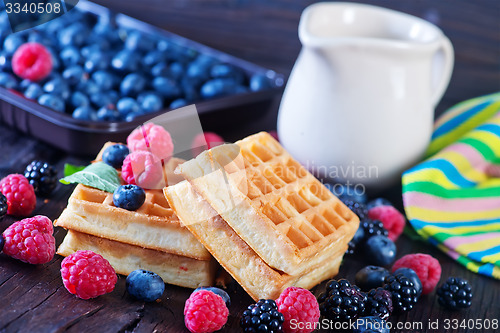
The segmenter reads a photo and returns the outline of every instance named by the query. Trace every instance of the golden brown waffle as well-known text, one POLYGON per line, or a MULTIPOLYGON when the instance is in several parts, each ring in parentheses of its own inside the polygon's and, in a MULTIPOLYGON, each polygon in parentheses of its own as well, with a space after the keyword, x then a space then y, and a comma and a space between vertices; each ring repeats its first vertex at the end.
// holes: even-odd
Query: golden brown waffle
POLYGON ((58 254, 66 256, 80 250, 90 250, 101 255, 109 261, 117 273, 127 275, 137 269, 143 269, 155 272, 167 283, 190 288, 196 288, 202 286, 213 285, 215 273, 217 265, 213 258, 208 260, 198 260, 163 252, 143 248, 136 246, 101 238, 78 232, 69 230, 63 242, 58 249, 58 254))
POLYGON ((342 246, 314 266, 311 261, 303 263, 305 272, 295 275, 289 275, 272 268, 258 256, 213 209, 209 204, 196 193, 188 182, 182 182, 164 189, 166 197, 181 221, 185 222, 187 227, 205 246, 217 260, 247 292, 254 299, 277 299, 282 291, 289 286, 295 286, 309 289, 324 280, 335 276, 338 272, 343 253, 347 250, 347 245, 342 246))
MULTIPOLYGON (((171 253, 201 260, 207 260, 211 258, 210 254, 204 247, 180 222, 170 207, 161 190, 146 190, 146 201, 137 211, 130 211, 115 207, 112 198, 113 194, 79 184, 69 198, 68 205, 59 218, 55 221, 54 225, 88 234, 142 247, 171 253)), ((172 158, 166 165, 165 172, 170 182, 178 181, 180 176, 174 176, 172 171, 182 160, 172 158)), ((95 161, 100 161, 103 151, 114 143, 106 143, 95 161)))
POLYGON ((222 145, 202 153, 195 158, 180 165, 176 170, 192 184, 195 191, 200 194, 246 243, 270 266, 291 275, 295 275, 305 270, 304 260, 310 261, 311 267, 322 262, 344 248, 353 236, 359 225, 359 218, 350 210, 319 181, 287 153, 282 146, 267 133, 261 132, 239 141, 234 145, 222 145))

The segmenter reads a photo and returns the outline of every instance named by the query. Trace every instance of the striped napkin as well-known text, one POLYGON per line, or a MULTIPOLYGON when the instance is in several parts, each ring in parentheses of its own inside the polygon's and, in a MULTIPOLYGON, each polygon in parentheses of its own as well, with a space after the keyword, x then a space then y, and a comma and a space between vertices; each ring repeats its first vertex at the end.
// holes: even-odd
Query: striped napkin
POLYGON ((469 269, 474 272, 500 279, 500 92, 465 101, 451 108, 436 122, 432 140, 427 153, 428 159, 403 174, 403 199, 407 217, 417 233, 469 269))

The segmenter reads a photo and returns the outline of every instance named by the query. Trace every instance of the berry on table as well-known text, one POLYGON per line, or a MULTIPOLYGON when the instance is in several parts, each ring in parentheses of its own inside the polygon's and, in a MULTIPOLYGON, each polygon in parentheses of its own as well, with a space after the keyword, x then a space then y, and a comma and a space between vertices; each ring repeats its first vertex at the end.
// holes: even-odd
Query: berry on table
POLYGON ((125 158, 129 153, 129 150, 127 146, 122 144, 115 144, 105 149, 102 156, 103 161, 109 165, 117 169, 121 169, 123 162, 125 158))
POLYGON ((6 229, 3 233, 4 245, 3 252, 8 255, 14 258, 30 264, 45 264, 53 259, 55 251, 55 239, 53 235, 53 228, 52 223, 49 218, 40 215, 30 218, 24 219, 13 224, 6 229))
POLYGON ((404 267, 402 267, 397 269, 392 273, 396 274, 400 273, 404 275, 412 282, 413 282, 415 288, 417 292, 417 297, 421 296, 423 287, 419 277, 418 276, 413 269, 404 267))
POLYGON ((134 297, 139 300, 148 302, 152 302, 162 297, 165 287, 164 281, 162 279, 159 275, 153 272, 141 269, 137 269, 132 272, 127 276, 126 283, 127 292, 134 297))
POLYGON ((58 182, 57 173, 53 166, 43 161, 34 160, 27 166, 24 172, 24 175, 33 187, 36 194, 40 195, 45 196, 49 195, 55 188, 58 182))
POLYGON ((388 325, 386 321, 376 316, 368 316, 362 317, 357 319, 356 323, 354 325, 353 333, 389 333, 391 325, 388 325))
POLYGON ((33 81, 39 81, 47 77, 51 73, 53 65, 51 53, 47 49, 46 47, 39 43, 35 42, 29 42, 18 47, 13 56, 12 61, 12 68, 14 73, 20 77, 26 79, 33 81))
POLYGON ((7 199, 0 191, 0 218, 7 214, 8 206, 7 199))
POLYGON ((10 215, 27 216, 31 214, 35 208, 36 204, 36 198, 34 188, 24 176, 19 174, 12 174, 7 176, 0 181, 0 190, 7 199, 8 209, 6 213, 10 215))
POLYGON ((63 260, 61 264, 61 274, 64 286, 71 293, 82 299, 87 299, 94 298, 113 291, 117 281, 117 276, 114 269, 109 262, 100 255, 88 250, 84 251, 78 251, 70 255, 63 260))
POLYGON ((444 307, 452 310, 456 310, 470 307, 472 302, 473 293, 470 285, 467 280, 461 278, 455 277, 450 277, 437 289, 437 299, 439 304, 444 307))
POLYGON ((128 184, 119 186, 115 191, 113 195, 113 202, 116 207, 122 208, 130 211, 134 211, 138 209, 142 206, 145 201, 146 195, 144 190, 140 187, 136 185, 128 184))
POLYGON ((344 204, 359 217, 360 221, 364 221, 367 216, 368 212, 365 205, 361 203, 351 200, 348 199, 343 201, 344 204))
POLYGON ((386 266, 391 264, 394 262, 396 255, 396 247, 393 241, 392 241, 387 237, 380 235, 376 235, 378 236, 373 236, 368 239, 364 247, 366 259, 370 263, 381 266, 386 266))
POLYGON ((208 286, 209 287, 202 286, 204 287, 199 287, 194 290, 193 293, 198 291, 201 290, 206 290, 211 291, 217 295, 221 296, 225 302, 227 307, 229 307, 231 303, 230 297, 227 292, 221 289, 216 287, 212 287, 208 286))
POLYGON ((392 206, 383 205, 381 206, 377 206, 372 208, 368 211, 368 215, 371 219, 376 220, 380 220, 389 233, 389 238, 393 241, 397 240, 403 231, 405 226, 406 222, 404 215, 399 212, 396 208, 392 206))
POLYGON ((370 316, 376 316, 382 319, 387 319, 391 314, 393 310, 392 299, 392 294, 388 291, 382 288, 383 287, 379 287, 371 290, 367 293, 367 299, 365 307, 365 315, 370 316))
POLYGON ((377 220, 372 220, 368 218, 363 220, 362 219, 360 226, 364 231, 364 239, 366 240, 373 236, 381 235, 387 237, 388 237, 389 233, 385 228, 382 222, 377 220))
POLYGON ((48 94, 42 94, 38 99, 38 103, 43 106, 45 106, 56 111, 63 112, 64 112, 65 108, 65 104, 63 99, 60 97, 56 95, 48 94))
POLYGON ((320 314, 319 305, 314 295, 309 290, 296 287, 289 287, 284 290, 276 301, 279 312, 283 314, 284 318, 283 329, 284 333, 309 333, 315 330, 320 314), (292 324, 293 322, 297 323, 301 323, 302 329, 292 324))
POLYGON ((392 303, 394 308, 394 312, 399 313, 410 311, 416 303, 418 298, 417 296, 417 292, 413 284, 407 277, 402 274, 397 274, 395 275, 391 274, 385 278, 383 288, 391 293, 392 297, 392 303))
POLYGON ((337 280, 332 280, 327 283, 326 291, 319 296, 318 300, 321 314, 325 317, 331 320, 345 322, 360 317, 364 312, 365 308, 366 296, 357 286, 349 284, 351 283, 344 279, 337 280))
POLYGON ((277 305, 275 301, 270 299, 261 299, 255 304, 250 305, 243 313, 240 321, 240 325, 244 332, 264 332, 275 333, 282 332, 284 320, 284 315, 278 311, 277 305))
POLYGON ((185 303, 184 312, 184 318, 185 324, 189 331, 195 333, 207 333, 219 330, 226 324, 228 317, 229 311, 222 297, 209 290, 199 290, 199 291, 192 293, 185 303))
POLYGON ((391 273, 388 270, 382 267, 374 266, 366 266, 357 272, 355 276, 355 281, 356 285, 360 287, 364 291, 368 291, 375 288, 380 287, 383 285, 385 277, 391 273))
POLYGON ((398 269, 404 267, 412 269, 418 276, 422 285, 422 291, 423 295, 431 293, 437 285, 441 277, 441 272, 442 270, 438 260, 431 256, 427 254, 418 253, 406 255, 396 261, 392 268, 393 273, 398 269))

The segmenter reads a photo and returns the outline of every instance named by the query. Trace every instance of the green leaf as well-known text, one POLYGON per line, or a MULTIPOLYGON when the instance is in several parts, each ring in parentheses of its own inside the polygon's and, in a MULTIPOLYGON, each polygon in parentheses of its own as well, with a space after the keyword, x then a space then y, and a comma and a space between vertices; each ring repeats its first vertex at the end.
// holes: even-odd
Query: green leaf
POLYGON ((64 166, 64 177, 67 177, 79 171, 82 171, 87 166, 78 166, 66 163, 64 166))
POLYGON ((78 183, 112 193, 121 185, 117 170, 107 164, 103 162, 98 162, 85 167, 84 169, 70 175, 60 180, 62 184, 78 183))

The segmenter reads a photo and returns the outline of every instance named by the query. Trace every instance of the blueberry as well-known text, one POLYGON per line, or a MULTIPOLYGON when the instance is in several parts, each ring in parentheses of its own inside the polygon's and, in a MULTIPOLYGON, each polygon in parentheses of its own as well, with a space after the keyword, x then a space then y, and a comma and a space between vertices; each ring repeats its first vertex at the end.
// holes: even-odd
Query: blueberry
POLYGON ((417 297, 421 296, 423 286, 422 285, 421 281, 416 273, 413 269, 402 267, 393 272, 394 275, 401 273, 402 274, 406 277, 412 282, 413 282, 415 288, 417 292, 417 297))
POLYGON ((162 99, 161 98, 158 94, 150 92, 145 92, 147 93, 143 93, 138 96, 138 101, 142 110, 145 112, 149 113, 158 111, 162 109, 163 105, 162 99))
POLYGON ((240 84, 242 84, 245 78, 244 74, 240 69, 235 67, 231 65, 222 63, 223 64, 217 64, 212 67, 210 71, 210 74, 212 78, 231 78, 233 79, 240 84))
POLYGON ((148 271, 141 269, 139 269, 134 271, 129 274, 126 280, 126 284, 127 292, 132 296, 139 300, 147 302, 152 302, 162 297, 165 287, 164 281, 162 279, 159 275, 153 272, 148 271))
POLYGON ((4 53, 1 53, 0 56, 0 72, 12 72, 11 57, 4 53))
POLYGON ((175 62, 171 63, 168 69, 169 72, 169 76, 177 80, 179 80, 184 74, 184 66, 179 62, 175 62))
POLYGON ((125 121, 127 122, 131 122, 135 120, 137 118, 141 116, 146 114, 145 112, 141 110, 141 111, 134 113, 130 113, 125 116, 125 121))
POLYGON ((140 208, 144 202, 146 197, 145 192, 142 188, 136 185, 129 184, 120 186, 114 191, 113 198, 113 202, 115 206, 121 208, 129 210, 134 211, 140 208))
POLYGON ((95 120, 96 117, 95 112, 91 107, 87 106, 80 106, 73 111, 72 115, 75 119, 88 121, 95 120))
POLYGON ((131 73, 126 76, 123 80, 120 85, 120 91, 122 95, 127 96, 134 96, 136 95, 144 89, 146 85, 146 80, 142 75, 135 73, 131 73))
POLYGON ((65 108, 65 104, 62 98, 58 96, 50 94, 43 94, 38 98, 38 102, 39 104, 47 107, 60 112, 64 112, 65 108))
POLYGON ((362 317, 357 319, 354 325, 353 333, 390 333, 390 326, 386 321, 382 319, 377 316, 368 316, 362 317))
POLYGON ((89 73, 92 72, 100 70, 104 70, 108 68, 109 59, 108 55, 102 52, 97 52, 99 53, 94 53, 90 55, 84 63, 84 70, 89 73))
POLYGON ((133 72, 137 70, 139 66, 139 59, 138 55, 133 52, 129 50, 122 50, 115 55, 111 61, 111 66, 116 70, 122 72, 133 72))
POLYGON ((8 55, 13 55, 19 46, 21 46, 26 41, 18 34, 9 34, 5 39, 3 45, 3 52, 4 52, 8 55))
POLYGON ((70 45, 81 46, 84 44, 87 39, 88 31, 85 25, 80 22, 76 22, 65 28, 59 31, 58 35, 57 35, 60 45, 66 46, 70 45))
POLYGON ((165 56, 163 52, 154 50, 149 52, 144 56, 142 60, 142 64, 147 67, 150 68, 159 63, 165 60, 165 56))
POLYGON ((121 119, 120 115, 118 111, 104 106, 100 108, 97 112, 96 117, 98 121, 107 121, 111 122, 118 121, 121 119))
POLYGON ((94 72, 91 77, 94 82, 98 85, 100 89, 104 90, 108 90, 112 89, 115 84, 117 80, 117 78, 112 74, 106 71, 102 70, 97 70, 99 71, 94 72))
POLYGON ((83 106, 89 106, 90 102, 88 97, 87 96, 87 95, 79 91, 74 91, 71 95, 69 101, 72 106, 76 108, 83 106))
POLYGON ((55 78, 46 82, 43 86, 43 89, 46 93, 56 95, 60 97, 64 100, 68 99, 70 95, 70 90, 67 84, 59 79, 55 78))
POLYGON ((26 88, 24 91, 24 96, 27 98, 35 100, 43 94, 43 91, 41 87, 36 83, 30 83, 26 88))
POLYGON ((181 98, 180 98, 173 101, 172 102, 169 107, 172 109, 175 109, 180 108, 187 105, 188 104, 186 100, 181 98))
POLYGON ((200 96, 198 86, 197 88, 197 83, 193 81, 186 77, 185 77, 181 79, 181 87, 185 96, 186 100, 191 102, 194 101, 199 100, 200 96))
POLYGON ((87 95, 91 95, 99 93, 101 90, 98 85, 94 82, 89 80, 90 81, 84 81, 80 82, 77 86, 77 89, 87 94, 87 95))
POLYGON ((365 232, 363 227, 359 226, 351 241, 355 244, 360 244, 360 242, 364 239, 365 235, 365 232))
POLYGON ((194 293, 200 290, 207 290, 212 292, 222 297, 225 302, 227 307, 229 308, 231 303, 230 297, 227 292, 219 288, 213 287, 198 287, 192 292, 194 293))
POLYGON ((109 165, 117 169, 121 169, 122 165, 123 165, 123 161, 128 154, 129 154, 129 150, 127 146, 123 144, 115 144, 105 149, 102 156, 103 161, 109 165))
POLYGON ((0 75, 0 86, 1 86, 8 89, 12 89, 16 88, 17 84, 17 79, 12 75, 8 73, 1 72, 0 75))
POLYGON ((366 242, 365 247, 365 255, 368 261, 376 265, 382 266, 386 266, 391 264, 394 262, 396 254, 396 247, 393 241, 386 237, 381 235, 380 235, 370 237, 366 242))
POLYGON ((170 75, 170 71, 169 67, 166 63, 162 62, 153 66, 151 70, 151 74, 155 77, 164 76, 168 76, 170 75))
POLYGON ((120 99, 119 99, 116 106, 118 111, 119 111, 122 116, 127 115, 131 113, 139 113, 141 110, 139 105, 136 100, 130 97, 124 97, 120 99))
POLYGON ((153 88, 158 92, 164 97, 167 99, 174 99, 180 96, 181 94, 181 90, 176 81, 172 79, 165 77, 157 77, 153 80, 152 84, 153 88))
POLYGON ((374 266, 366 266, 357 272, 355 276, 355 284, 359 287, 364 291, 368 291, 375 288, 383 286, 384 278, 390 274, 388 270, 382 267, 374 266))
POLYGON ((187 68, 186 73, 187 77, 196 79, 199 82, 203 82, 209 79, 210 77, 210 72, 209 74, 210 66, 207 64, 202 63, 195 61, 189 64, 187 68))
POLYGON ((384 198, 377 198, 367 203, 367 209, 369 209, 373 208, 377 206, 381 206, 385 205, 392 206, 392 203, 388 200, 384 198))
POLYGON ((229 95, 235 93, 235 87, 238 85, 237 82, 232 79, 226 78, 219 78, 206 81, 201 88, 201 96, 207 99, 219 97, 229 95))
POLYGON ((90 100, 93 105, 98 108, 102 107, 106 107, 110 106, 115 105, 119 98, 118 94, 116 91, 110 90, 112 91, 106 91, 100 92, 90 95, 90 100))
POLYGON ((97 53, 102 53, 103 49, 98 45, 94 44, 90 44, 81 48, 80 52, 81 56, 85 58, 89 58, 92 54, 97 53))
POLYGON ((84 75, 84 71, 82 67, 77 65, 72 65, 74 66, 68 67, 63 71, 62 76, 66 81, 69 85, 75 85, 81 81, 84 75))
POLYGON ((76 65, 81 63, 82 62, 82 58, 77 48, 71 46, 70 46, 63 48, 59 55, 61 60, 65 66, 76 65))
POLYGON ((254 74, 250 79, 250 90, 254 91, 258 91, 272 88, 272 86, 273 86, 271 81, 268 77, 263 74, 254 74))
POLYGON ((149 35, 144 34, 138 31, 132 31, 125 41, 125 47, 130 50, 134 50, 145 51, 151 50, 155 48, 155 42, 153 38, 149 35))

